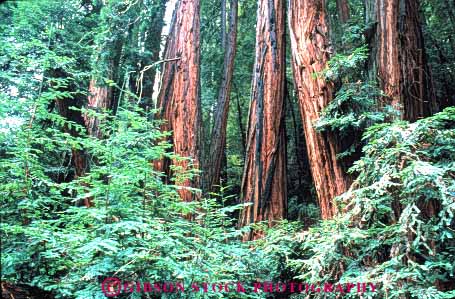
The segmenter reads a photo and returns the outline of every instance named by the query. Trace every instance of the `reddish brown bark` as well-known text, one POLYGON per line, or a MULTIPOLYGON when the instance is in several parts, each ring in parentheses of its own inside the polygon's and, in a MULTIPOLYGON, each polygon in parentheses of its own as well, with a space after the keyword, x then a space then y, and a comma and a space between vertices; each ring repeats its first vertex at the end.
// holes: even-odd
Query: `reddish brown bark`
MULTIPOLYGON (((253 204, 243 210, 240 219, 241 226, 260 221, 268 221, 269 226, 273 225, 275 221, 285 218, 287 205, 286 175, 285 134, 284 120, 285 112, 284 92, 285 82, 285 9, 283 0, 260 0, 258 9, 256 33, 256 56, 247 134, 247 143, 245 163, 242 185, 242 202, 253 204)), ((256 232, 244 237, 248 239, 257 237, 261 234, 256 232)))
POLYGON ((334 201, 334 197, 346 191, 351 180, 345 173, 336 158, 336 141, 333 136, 316 132, 313 126, 323 108, 332 100, 333 84, 316 75, 325 69, 329 56, 329 43, 325 9, 325 1, 321 0, 310 1, 302 0, 289 0, 289 20, 294 78, 298 96, 299 106, 302 117, 310 167, 323 219, 329 219, 338 211, 334 201))
POLYGON ((377 0, 373 3, 366 0, 366 12, 367 23, 373 24, 373 37, 370 43, 372 49, 370 67, 372 79, 379 79, 380 86, 388 97, 382 99, 382 105, 388 104, 400 111, 402 118, 411 121, 433 114, 437 109, 430 70, 427 64, 423 38, 419 17, 419 2, 414 0, 377 0))
MULTIPOLYGON (((180 0, 176 5, 165 50, 164 59, 169 61, 164 64, 162 74, 163 74, 160 92, 158 98, 158 106, 161 110, 160 116, 165 122, 161 129, 172 132, 171 142, 173 146, 173 151, 179 156, 191 158, 195 169, 200 167, 200 148, 201 122, 199 88, 200 34, 200 22, 199 13, 200 7, 199 0, 180 0)), ((194 199, 195 195, 184 187, 200 187, 199 178, 187 179, 179 183, 183 188, 178 191, 183 200, 190 201, 194 199)), ((164 159, 155 163, 156 169, 169 173, 169 162, 164 159)), ((190 165, 188 160, 183 161, 173 160, 173 165, 179 167, 184 171, 188 170, 190 165)))
POLYGON ((211 137, 206 164, 208 167, 204 169, 205 185, 207 191, 212 192, 216 190, 215 186, 220 185, 220 175, 222 166, 223 156, 226 145, 226 131, 229 108, 230 98, 231 82, 234 69, 234 61, 236 50, 237 31, 238 7, 238 0, 230 0, 229 23, 229 35, 227 41, 224 59, 223 75, 220 87, 214 119, 214 126, 212 130, 211 137))

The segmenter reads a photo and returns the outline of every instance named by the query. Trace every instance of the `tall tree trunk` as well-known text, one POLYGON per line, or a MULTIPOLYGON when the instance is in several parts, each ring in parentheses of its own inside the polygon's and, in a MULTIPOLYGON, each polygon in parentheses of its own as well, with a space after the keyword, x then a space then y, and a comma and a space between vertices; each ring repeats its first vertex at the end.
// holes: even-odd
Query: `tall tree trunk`
POLYGON ((231 82, 234 69, 234 61, 236 50, 237 30, 238 8, 238 0, 230 0, 229 25, 229 33, 224 58, 223 76, 220 87, 214 121, 214 125, 211 133, 211 137, 206 164, 208 166, 205 170, 204 175, 206 178, 204 178, 206 190, 210 192, 216 190, 215 186, 219 185, 223 154, 225 152, 226 142, 226 130, 228 117, 230 98, 231 82))
MULTIPOLYGON (((191 158, 194 166, 199 169, 201 145, 201 119, 199 86, 200 38, 200 19, 199 15, 200 7, 199 0, 179 0, 176 5, 165 50, 164 59, 169 61, 164 64, 162 82, 158 100, 158 106, 161 110, 160 117, 167 122, 161 128, 173 133, 171 140, 175 154, 191 158)), ((200 187, 199 178, 187 179, 179 185, 183 187, 200 187)), ((164 159, 155 163, 156 169, 169 173, 169 162, 164 159)), ((178 191, 183 200, 190 201, 196 197, 188 190, 183 188, 178 191)), ((191 166, 188 161, 174 160, 173 164, 185 171, 191 166)))
POLYGON ((336 0, 336 5, 338 13, 338 16, 341 23, 344 24, 349 20, 350 16, 350 8, 348 0, 336 0))
MULTIPOLYGON (((259 0, 258 7, 256 34, 256 51, 255 68, 252 86, 252 95, 250 106, 247 136, 247 145, 241 195, 243 202, 253 204, 246 207, 242 212, 239 225, 243 226, 260 221, 266 221, 271 226, 275 220, 283 219, 286 215, 287 204, 286 175, 285 111, 285 5, 283 0, 259 0)), ((260 233, 256 232, 244 237, 248 239, 259 237, 260 233)))
MULTIPOLYGON (((370 74, 374 79, 378 78, 380 86, 387 96, 381 99, 381 105, 392 105, 401 112, 401 118, 410 121, 414 121, 421 118, 429 116, 437 111, 438 107, 436 102, 430 69, 427 63, 423 35, 419 18, 419 0, 376 0, 374 4, 369 3, 370 1, 366 0, 366 22, 372 25, 373 33, 371 41, 370 74)), ((434 202, 429 202, 425 208, 430 216, 437 214, 439 209, 434 202)), ((394 213, 398 217, 402 212, 402 206, 400 202, 393 202, 394 213)), ((415 238, 411 231, 408 235, 409 242, 415 238)))
POLYGON ((370 71, 370 77, 374 80, 378 79, 381 88, 387 96, 380 101, 382 105, 390 104, 401 112, 403 119, 411 121, 433 114, 437 109, 431 74, 427 62, 422 31, 419 18, 419 3, 415 0, 377 0, 373 2, 366 0, 366 18, 367 24, 371 24, 372 36, 370 43, 371 48, 370 71))
POLYGON ((333 135, 317 133, 312 125, 318 118, 320 113, 332 99, 333 84, 316 75, 325 69, 329 56, 329 42, 324 0, 307 1, 303 0, 289 0, 289 20, 294 78, 298 95, 299 106, 302 117, 310 167, 323 219, 331 219, 337 210, 333 198, 347 190, 351 180, 345 173, 336 158, 337 143, 333 135))

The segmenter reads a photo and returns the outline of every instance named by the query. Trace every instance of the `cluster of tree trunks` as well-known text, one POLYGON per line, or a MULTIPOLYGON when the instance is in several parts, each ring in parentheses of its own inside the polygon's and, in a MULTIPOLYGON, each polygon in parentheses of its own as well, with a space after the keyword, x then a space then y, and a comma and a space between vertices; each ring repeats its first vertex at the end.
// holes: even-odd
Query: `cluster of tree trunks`
MULTIPOLYGON (((163 67, 161 87, 158 99, 158 106, 160 110, 160 116, 165 122, 162 127, 163 130, 172 131, 171 141, 174 153, 182 157, 187 157, 192 160, 173 159, 172 164, 182 172, 188 171, 190 165, 196 168, 200 168, 201 154, 201 120, 199 86, 200 38, 200 20, 199 15, 200 5, 198 0, 179 0, 176 5, 165 49, 164 60, 168 60, 163 67)), ((190 201, 198 197, 185 187, 200 187, 200 182, 199 178, 188 179, 178 183, 182 187, 179 191, 181 198, 186 201, 190 201)), ((164 158, 154 163, 157 169, 169 174, 171 161, 164 158)))
MULTIPOLYGON (((284 88, 285 64, 284 21, 285 9, 282 1, 260 1, 258 3, 256 57, 245 151, 245 163, 241 195, 243 201, 251 203, 241 214, 239 226, 265 220, 272 224, 274 220, 282 219, 286 213, 286 172, 284 126, 284 88)), ((331 53, 330 40, 324 0, 309 1, 291 0, 288 8, 293 71, 299 106, 303 122, 309 163, 323 219, 329 219, 337 213, 337 207, 333 199, 347 190, 352 180, 336 158, 339 151, 337 138, 329 133, 319 133, 312 127, 321 112, 332 99, 334 91, 332 83, 317 75, 325 69, 331 53)), ((376 0, 366 1, 367 21, 373 24, 372 53, 370 63, 370 73, 374 79, 378 78, 381 86, 387 96, 382 101, 382 105, 389 104, 401 109, 404 119, 413 120, 432 114, 436 109, 431 83, 431 75, 425 60, 422 32, 418 16, 418 3, 410 0, 376 0)), ((224 44, 226 48, 225 65, 211 139, 206 162, 204 188, 211 191, 219 181, 226 136, 226 125, 233 60, 235 52, 235 25, 231 11, 230 22, 230 36, 224 44)), ((194 114, 187 114, 195 125, 199 124, 198 102, 190 97, 184 97, 180 91, 175 91, 175 76, 184 76, 186 69, 181 66, 184 60, 166 65, 159 101, 163 118, 170 122, 162 128, 173 131, 177 122, 172 113, 179 115, 179 106, 175 104, 178 96, 194 114)), ((179 24, 175 17, 167 49, 165 59, 177 58, 180 31, 176 29, 179 24)), ((336 0, 340 23, 346 23, 350 17, 350 9, 347 0, 336 0)), ((178 142, 186 142, 188 138, 177 131, 173 135, 174 148, 178 142)), ((174 152, 191 157, 199 157, 197 149, 174 152)), ((187 130, 195 135, 194 145, 198 144, 199 129, 195 126, 187 130)), ((198 76, 197 66, 186 63, 187 68, 193 70, 194 78, 198 76)), ((198 88, 197 82, 189 83, 189 92, 198 88)), ((185 47, 191 48, 194 41, 190 38, 185 47)), ((193 55, 197 55, 197 49, 193 48, 193 55)))
MULTIPOLYGON (((200 40, 199 0, 179 0, 176 5, 164 53, 161 83, 157 104, 160 109, 158 117, 164 120, 161 129, 172 132, 170 140, 174 154, 190 159, 162 159, 154 163, 156 168, 171 177, 171 168, 183 173, 194 167, 203 170, 202 178, 186 177, 178 184, 182 187, 179 192, 183 200, 190 201, 199 198, 186 187, 201 187, 206 191, 215 191, 220 182, 220 176, 226 144, 226 131, 237 36, 238 0, 229 0, 228 33, 226 27, 226 1, 222 0, 221 41, 225 49, 224 66, 210 140, 206 155, 202 156, 201 113, 199 84, 200 40), (200 167, 203 161, 206 167, 200 167)), ((245 141, 245 161, 240 200, 250 204, 242 211, 239 221, 240 226, 266 220, 270 225, 286 216, 287 201, 286 176, 285 105, 286 100, 285 81, 285 4, 283 0, 259 0, 256 31, 255 67, 253 76, 247 134, 245 141)), ((337 213, 337 207, 333 199, 347 190, 351 182, 351 178, 336 159, 339 147, 336 137, 329 133, 318 133, 313 127, 321 112, 331 100, 335 91, 333 84, 319 75, 325 68, 332 52, 324 0, 289 0, 288 15, 294 80, 304 131, 307 156, 323 219, 329 219, 337 213)), ((430 115, 437 109, 432 84, 431 73, 427 64, 418 10, 419 2, 409 0, 365 0, 366 20, 370 27, 367 36, 371 49, 371 57, 368 64, 370 79, 377 79, 386 96, 381 99, 381 105, 391 105, 401 110, 403 118, 411 121, 430 115)), ((88 107, 96 111, 109 110, 115 112, 117 101, 113 88, 93 79, 89 87, 88 107)), ((89 134, 95 137, 102 138, 99 120, 95 116, 71 114, 63 103, 57 102, 58 110, 65 116, 85 125, 89 134)), ((109 69, 107 78, 118 83, 118 71, 123 45, 121 39, 114 39, 108 47, 112 48, 113 54, 107 64, 109 69)), ((347 0, 336 0, 340 23, 346 23, 350 17, 350 8, 347 0)), ((149 106, 155 73, 149 73, 139 97, 143 93, 148 99, 143 103, 149 106)), ((87 166, 82 154, 74 152, 77 176, 83 175, 87 166)), ((159 29, 148 32, 140 38, 146 42, 160 35, 162 23, 157 22, 159 29)), ((152 49, 152 60, 158 60, 157 47, 152 49)), ((261 232, 252 232, 246 239, 258 237, 261 232)), ((162 19, 163 10, 157 14, 157 20, 162 19)))
MULTIPOLYGON (((275 220, 285 219, 286 213, 287 194, 286 189, 286 151, 285 126, 285 2, 281 0, 259 0, 256 30, 256 53, 247 134, 246 151, 244 171, 241 189, 241 198, 244 203, 252 203, 243 210, 240 219, 240 226, 246 225, 260 221, 267 221, 271 226, 275 220)), ((257 237, 259 233, 252 233, 245 238, 249 239, 257 237)))
POLYGON ((427 63, 423 37, 419 16, 419 2, 415 0, 379 0, 373 1, 365 0, 366 12, 366 21, 370 26, 369 43, 371 50, 371 57, 369 65, 370 73, 370 79, 378 80, 381 88, 387 96, 382 99, 382 105, 391 105, 401 112, 401 117, 406 120, 413 121, 430 115, 437 111, 437 107, 433 87, 431 73, 427 63))

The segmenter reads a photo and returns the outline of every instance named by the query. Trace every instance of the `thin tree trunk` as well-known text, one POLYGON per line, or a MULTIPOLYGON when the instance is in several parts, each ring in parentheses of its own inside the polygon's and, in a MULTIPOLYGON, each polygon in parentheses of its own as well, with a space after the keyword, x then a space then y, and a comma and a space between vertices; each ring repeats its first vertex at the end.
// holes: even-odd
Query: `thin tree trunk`
POLYGON ((373 24, 373 36, 370 43, 371 48, 370 71, 370 78, 374 80, 378 79, 381 88, 387 95, 381 101, 381 105, 391 105, 401 112, 401 118, 411 121, 433 114, 438 109, 435 98, 430 70, 428 66, 419 16, 419 2, 414 0, 376 0, 374 4, 366 0, 366 17, 367 23, 373 24))
MULTIPOLYGON (((226 45, 226 0, 221 0, 221 39, 221 47, 223 47, 223 49, 226 45)), ((232 12, 232 8, 231 6, 231 10, 232 12)))
POLYGON ((204 171, 206 191, 212 192, 216 190, 215 186, 220 184, 220 176, 222 164, 222 159, 226 144, 226 130, 228 117, 230 98, 231 82, 234 69, 234 61, 236 50, 237 30, 238 8, 238 0, 230 0, 229 27, 229 37, 228 37, 224 59, 224 66, 223 75, 220 87, 214 121, 206 164, 208 166, 204 171))
POLYGON ((237 121, 241 138, 242 152, 242 157, 246 157, 246 137, 245 130, 243 124, 242 110, 242 106, 240 100, 238 89, 236 86, 235 82, 233 82, 233 86, 235 89, 236 97, 237 117, 237 121))
MULTIPOLYGON (((249 114, 246 154, 241 194, 243 202, 253 204, 244 208, 240 217, 240 227, 259 221, 268 221, 269 226, 273 225, 274 221, 282 219, 286 216, 287 202, 286 178, 285 125, 285 97, 284 93, 285 79, 285 8, 283 0, 259 0, 256 32, 256 50, 255 69, 252 86, 252 95, 249 114)), ((243 238, 248 239, 260 237, 260 232, 253 232, 243 238)))
POLYGON ((330 219, 338 211, 333 199, 347 190, 351 180, 345 173, 336 158, 337 143, 334 137, 328 134, 317 133, 313 126, 323 108, 332 100, 333 86, 332 82, 327 82, 317 74, 325 69, 329 56, 329 42, 324 0, 307 1, 303 0, 289 0, 289 20, 294 78, 298 95, 299 106, 302 117, 310 167, 323 219, 330 219))
MULTIPOLYGON (((165 14, 167 0, 159 0, 158 3, 159 7, 156 9, 156 13, 152 17, 153 19, 148 30, 144 34, 144 50, 151 53, 151 55, 140 61, 140 66, 142 70, 147 66, 151 65, 159 60, 160 49, 161 45, 161 38, 164 21, 163 19, 165 14)), ((140 106, 145 109, 147 107, 153 108, 153 101, 152 96, 154 92, 154 86, 156 74, 156 68, 153 67, 143 73, 142 82, 138 85, 136 93, 141 99, 140 106)))
POLYGON ((245 157, 246 153, 246 141, 245 130, 243 126, 242 109, 239 97, 237 93, 237 119, 239 128, 240 136, 241 134, 242 152, 242 157, 245 157))
MULTIPOLYGON (((172 131, 171 141, 175 154, 192 159, 192 164, 186 160, 175 160, 171 162, 183 172, 188 171, 191 164, 196 168, 200 167, 201 134, 201 120, 199 87, 200 37, 200 20, 199 13, 200 7, 199 0, 179 0, 176 5, 165 50, 164 59, 169 61, 164 64, 161 89, 158 98, 158 106, 161 110, 159 115, 166 123, 162 126, 162 130, 172 131)), ((200 187, 200 181, 197 177, 178 183, 182 187, 178 192, 184 201, 190 201, 198 197, 184 187, 200 187)), ((164 159, 156 161, 155 165, 157 169, 169 174, 169 161, 164 159)))
POLYGON ((345 24, 350 18, 350 8, 348 0, 336 0, 336 3, 338 14, 339 19, 342 24, 345 24))

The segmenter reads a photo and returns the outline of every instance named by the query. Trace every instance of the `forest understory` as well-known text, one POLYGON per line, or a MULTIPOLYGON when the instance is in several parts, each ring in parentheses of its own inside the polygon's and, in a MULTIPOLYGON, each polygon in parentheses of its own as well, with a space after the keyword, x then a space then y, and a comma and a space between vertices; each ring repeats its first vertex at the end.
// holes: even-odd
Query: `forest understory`
POLYGON ((181 298, 333 298, 440 299, 455 298, 455 1, 447 0, 20 0, 0 2, 0 177, 1 299, 181 298))

